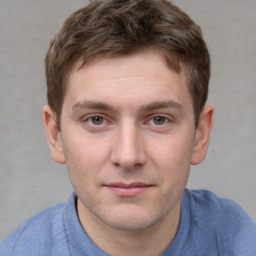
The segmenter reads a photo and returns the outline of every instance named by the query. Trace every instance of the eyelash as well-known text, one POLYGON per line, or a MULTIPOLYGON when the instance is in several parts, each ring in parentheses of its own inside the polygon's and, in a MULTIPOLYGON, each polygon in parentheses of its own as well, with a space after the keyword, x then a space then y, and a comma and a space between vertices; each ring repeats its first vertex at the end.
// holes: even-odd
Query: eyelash
POLYGON ((161 115, 158 115, 151 117, 148 122, 149 124, 152 120, 153 124, 151 125, 162 126, 170 122, 170 118, 166 118, 168 117, 161 115), (159 118, 164 119, 162 120, 163 122, 164 123, 160 122, 160 124, 158 124, 155 122, 157 118, 159 118))
POLYGON ((106 123, 107 121, 107 120, 104 116, 97 114, 96 115, 92 115, 81 120, 84 122, 87 122, 88 123, 92 126, 100 126, 106 123), (101 123, 97 124, 96 125, 93 121, 93 118, 99 118, 103 121, 101 123))
MULTIPOLYGON (((101 129, 100 128, 106 127, 106 125, 113 124, 110 119, 103 115, 99 114, 91 114, 93 115, 86 116, 80 120, 82 120, 82 123, 84 123, 89 127, 101 129), (95 119, 96 118, 100 119, 98 124, 94 123, 95 119)), ((171 117, 159 114, 157 115, 151 115, 145 120, 147 120, 144 124, 144 125, 148 125, 155 128, 160 129, 166 127, 167 129, 166 125, 171 122, 172 122, 173 119, 171 117), (158 125, 156 122, 157 118, 159 119, 160 117, 160 122, 158 125)))

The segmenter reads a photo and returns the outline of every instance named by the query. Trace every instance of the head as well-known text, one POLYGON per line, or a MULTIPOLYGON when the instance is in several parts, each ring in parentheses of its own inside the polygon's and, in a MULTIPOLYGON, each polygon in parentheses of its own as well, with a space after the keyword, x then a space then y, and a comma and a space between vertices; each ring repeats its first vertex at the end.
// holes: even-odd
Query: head
POLYGON ((210 73, 210 57, 200 29, 184 12, 166 0, 95 0, 87 6, 75 12, 67 19, 59 33, 55 36, 50 45, 45 61, 47 85, 47 96, 49 105, 55 113, 58 126, 60 129, 60 124, 63 102, 67 88, 67 83, 69 76, 77 62, 80 62, 81 67, 89 63, 96 58, 108 58, 120 56, 124 56, 150 49, 158 50, 164 57, 169 68, 178 73, 183 69, 186 75, 188 88, 192 98, 195 124, 197 126, 201 112, 207 100, 208 88, 210 73))
MULTIPOLYGON (((212 122, 213 108, 205 106, 209 76, 209 56, 199 28, 186 14, 165 0, 106 0, 94 2, 71 15, 60 32, 52 42, 46 58, 46 69, 48 89, 48 105, 44 110, 44 122, 52 158, 59 163, 66 163, 71 181, 77 196, 77 208, 81 224, 86 223, 85 229, 91 238, 97 226, 101 234, 113 234, 113 230, 138 231, 155 231, 157 227, 170 228, 175 232, 179 222, 180 199, 186 186, 190 165, 200 163, 206 154, 212 122)), ((110 250, 109 255, 117 254, 110 250)))

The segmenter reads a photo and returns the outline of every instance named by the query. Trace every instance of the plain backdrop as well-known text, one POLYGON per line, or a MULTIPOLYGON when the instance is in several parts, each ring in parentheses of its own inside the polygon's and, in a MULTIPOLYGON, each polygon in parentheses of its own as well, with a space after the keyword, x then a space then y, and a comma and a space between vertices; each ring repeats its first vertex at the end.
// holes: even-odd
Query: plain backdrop
MULTIPOLYGON (((0 204, 0 239, 29 217, 50 206, 67 200, 72 190, 66 170, 66 166, 55 163, 51 160, 43 128, 42 117, 42 109, 46 101, 45 96, 44 57, 51 39, 71 12, 85 5, 88 1, 76 0, 0 0, 0 204)), ((222 196, 230 198, 238 202, 252 217, 256 219, 256 114, 256 14, 256 0, 176 0, 175 3, 189 14, 202 28, 212 59, 212 75, 210 85, 210 92, 209 103, 215 106, 215 121, 207 158, 201 165, 192 168, 188 187, 209 189, 222 196)))

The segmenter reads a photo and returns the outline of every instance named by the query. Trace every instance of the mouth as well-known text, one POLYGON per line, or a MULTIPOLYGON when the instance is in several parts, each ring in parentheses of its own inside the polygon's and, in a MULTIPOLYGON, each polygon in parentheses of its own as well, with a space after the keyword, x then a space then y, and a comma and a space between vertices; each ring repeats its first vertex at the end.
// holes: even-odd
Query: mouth
POLYGON ((128 183, 130 184, 122 183, 113 183, 105 185, 103 186, 113 193, 118 196, 123 197, 134 197, 142 194, 149 190, 149 189, 153 187, 153 185, 149 184, 148 184, 137 182, 133 183, 128 183))

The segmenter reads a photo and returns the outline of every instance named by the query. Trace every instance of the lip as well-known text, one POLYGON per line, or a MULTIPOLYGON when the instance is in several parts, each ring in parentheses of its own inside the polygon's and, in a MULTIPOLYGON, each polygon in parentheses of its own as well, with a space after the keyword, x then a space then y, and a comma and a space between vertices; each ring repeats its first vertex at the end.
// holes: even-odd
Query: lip
POLYGON ((103 186, 105 187, 111 191, 113 193, 118 196, 123 197, 133 197, 141 195, 141 194, 146 192, 148 190, 154 186, 152 185, 139 182, 134 182, 136 183, 128 183, 130 184, 122 183, 113 183, 105 185, 103 186))

